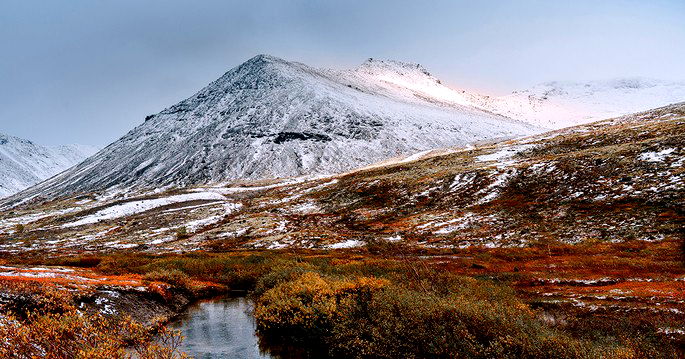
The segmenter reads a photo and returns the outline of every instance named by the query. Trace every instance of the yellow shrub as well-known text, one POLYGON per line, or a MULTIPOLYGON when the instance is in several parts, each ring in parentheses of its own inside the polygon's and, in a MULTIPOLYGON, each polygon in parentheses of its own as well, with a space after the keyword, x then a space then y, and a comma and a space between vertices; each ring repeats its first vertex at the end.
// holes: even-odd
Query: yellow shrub
POLYGON ((259 299, 254 314, 262 330, 274 329, 293 328, 309 330, 324 329, 340 314, 339 309, 345 302, 380 288, 387 284, 387 280, 367 277, 358 278, 354 280, 346 279, 328 279, 315 272, 306 272, 295 280, 281 284, 265 292, 259 299))

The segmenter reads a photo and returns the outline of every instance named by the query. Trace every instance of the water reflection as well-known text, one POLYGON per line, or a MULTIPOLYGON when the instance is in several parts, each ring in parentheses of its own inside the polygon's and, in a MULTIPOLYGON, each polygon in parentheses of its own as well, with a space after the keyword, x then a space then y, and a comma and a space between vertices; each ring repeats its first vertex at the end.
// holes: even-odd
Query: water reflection
POLYGON ((256 324, 251 314, 252 304, 250 300, 242 296, 238 297, 234 296, 199 302, 190 307, 186 313, 171 324, 172 328, 180 330, 185 339, 181 348, 185 352, 197 359, 231 358, 250 359, 262 358, 291 359, 321 358, 321 355, 314 355, 311 350, 286 343, 277 343, 272 340, 261 340, 256 334, 256 324))

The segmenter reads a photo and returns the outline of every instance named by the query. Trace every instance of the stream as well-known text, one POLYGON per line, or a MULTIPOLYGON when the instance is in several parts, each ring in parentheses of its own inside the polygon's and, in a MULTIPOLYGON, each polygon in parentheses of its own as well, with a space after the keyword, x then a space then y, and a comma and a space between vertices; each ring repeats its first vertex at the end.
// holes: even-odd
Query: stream
POLYGON ((185 339, 180 349, 194 358, 198 359, 233 358, 250 359, 261 358, 294 359, 321 358, 320 354, 315 357, 311 350, 287 344, 287 345, 268 343, 257 335, 255 321, 251 313, 252 309, 252 302, 244 296, 228 296, 210 300, 201 301, 189 307, 187 311, 170 324, 171 328, 180 330, 185 339))

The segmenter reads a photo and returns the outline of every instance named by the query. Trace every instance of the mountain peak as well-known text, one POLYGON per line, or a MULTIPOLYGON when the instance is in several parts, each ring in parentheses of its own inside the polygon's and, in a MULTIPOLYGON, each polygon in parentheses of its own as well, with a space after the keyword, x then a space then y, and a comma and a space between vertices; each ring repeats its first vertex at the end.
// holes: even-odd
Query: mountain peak
POLYGON ((286 60, 267 54, 259 54, 255 56, 246 61, 245 63, 264 63, 283 62, 287 62, 286 60))
POLYGON ((256 70, 261 70, 272 67, 275 65, 289 64, 290 62, 280 58, 271 55, 265 54, 260 54, 253 57, 246 61, 242 64, 238 66, 239 69, 256 70))

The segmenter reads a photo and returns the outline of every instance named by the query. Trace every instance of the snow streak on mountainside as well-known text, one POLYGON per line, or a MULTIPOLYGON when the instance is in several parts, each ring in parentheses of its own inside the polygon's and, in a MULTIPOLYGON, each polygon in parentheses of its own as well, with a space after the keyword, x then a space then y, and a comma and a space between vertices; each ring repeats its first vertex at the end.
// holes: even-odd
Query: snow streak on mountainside
POLYGON ((48 147, 35 144, 30 141, 15 137, 5 135, 0 133, 0 198, 13 194, 54 175, 80 162, 97 151, 95 147, 80 145, 67 145, 48 147))
POLYGON ((336 173, 390 158, 435 148, 467 144, 476 141, 524 135, 539 131, 536 127, 470 106, 462 95, 444 86, 419 65, 388 61, 369 60, 356 69, 344 71, 323 70, 265 55, 260 55, 231 70, 193 96, 148 118, 145 122, 80 165, 20 195, 61 196, 76 192, 98 191, 115 187, 121 189, 182 186, 239 179, 255 179, 336 173))
POLYGON ((521 120, 546 128, 557 129, 618 116, 685 101, 685 82, 672 82, 640 78, 624 78, 605 81, 596 81, 584 83, 572 82, 549 82, 535 86, 528 90, 518 91, 506 96, 492 97, 465 93, 464 96, 474 105, 502 115, 521 120))

